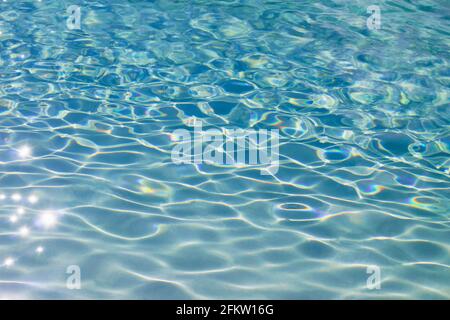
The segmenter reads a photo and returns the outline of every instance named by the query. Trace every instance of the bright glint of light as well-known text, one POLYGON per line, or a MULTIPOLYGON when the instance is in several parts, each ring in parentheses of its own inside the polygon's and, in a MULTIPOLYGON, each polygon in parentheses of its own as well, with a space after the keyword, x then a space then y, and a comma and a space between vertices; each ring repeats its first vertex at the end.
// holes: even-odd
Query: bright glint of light
POLYGON ((40 215, 39 220, 39 224, 45 228, 49 228, 54 226, 57 222, 57 218, 55 213, 50 211, 47 211, 40 215))
POLYGON ((9 257, 5 259, 3 265, 7 267, 13 266, 15 262, 15 260, 13 258, 9 257))
POLYGON ((18 217, 15 215, 13 215, 9 218, 10 222, 15 223, 18 221, 18 217))
POLYGON ((17 210, 17 214, 22 215, 25 213, 25 209, 23 207, 19 207, 17 210))
POLYGON ((18 193, 14 193, 11 197, 12 200, 16 202, 20 201, 22 198, 22 196, 18 193))
POLYGON ((27 158, 31 156, 32 152, 31 148, 27 145, 23 145, 25 146, 21 146, 18 150, 18 153, 20 158, 27 158))
POLYGON ((6 195, 4 194, 0 194, 0 200, 5 200, 6 199, 6 195))
POLYGON ((39 199, 36 195, 30 195, 28 198, 28 202, 32 204, 37 203, 39 199))
POLYGON ((38 246, 40 247, 37 247, 35 251, 36 251, 36 253, 40 254, 44 252, 44 248, 42 246, 38 246))
POLYGON ((22 226, 19 230, 19 232, 20 236, 24 237, 28 236, 30 232, 28 228, 25 225, 23 228, 22 226))

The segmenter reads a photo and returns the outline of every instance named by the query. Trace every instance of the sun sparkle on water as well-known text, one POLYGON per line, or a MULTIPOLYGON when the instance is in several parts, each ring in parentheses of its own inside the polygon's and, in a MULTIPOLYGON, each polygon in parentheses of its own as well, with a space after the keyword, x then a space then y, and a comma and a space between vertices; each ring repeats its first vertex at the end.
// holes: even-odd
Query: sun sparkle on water
POLYGON ((16 202, 20 201, 22 198, 22 196, 18 193, 14 193, 11 197, 12 200, 16 202))
POLYGON ((23 158, 27 158, 31 156, 32 154, 32 148, 27 145, 23 145, 25 146, 22 146, 18 149, 18 153, 19 157, 23 159, 23 158))
POLYGON ((13 258, 9 257, 5 259, 3 265, 7 267, 10 267, 14 265, 15 261, 13 258))
POLYGON ((56 225, 57 223, 57 216, 55 212, 51 211, 46 211, 39 216, 38 220, 38 224, 43 227, 46 228, 50 228, 56 225))

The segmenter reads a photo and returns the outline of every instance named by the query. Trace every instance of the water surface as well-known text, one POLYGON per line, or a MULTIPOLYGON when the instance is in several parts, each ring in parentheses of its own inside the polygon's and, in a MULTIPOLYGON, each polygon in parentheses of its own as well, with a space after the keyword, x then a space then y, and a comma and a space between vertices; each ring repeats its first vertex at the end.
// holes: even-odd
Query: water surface
POLYGON ((9 1, 0 2, 0 298, 116 299, 358 299, 450 299, 450 205, 449 4, 447 0, 407 1, 271 1, 259 0, 197 1, 9 1), (172 131, 185 127, 193 115, 208 128, 280 129, 280 166, 276 175, 261 175, 259 168, 197 164, 176 165, 171 161, 172 131), (68 30, 66 9, 72 4, 81 6, 81 30, 68 30), (381 7, 381 30, 367 29, 367 7, 375 3, 381 7), (66 289, 67 266, 76 265, 81 268, 81 290, 66 289), (381 268, 381 289, 369 290, 366 286, 368 265, 381 268))

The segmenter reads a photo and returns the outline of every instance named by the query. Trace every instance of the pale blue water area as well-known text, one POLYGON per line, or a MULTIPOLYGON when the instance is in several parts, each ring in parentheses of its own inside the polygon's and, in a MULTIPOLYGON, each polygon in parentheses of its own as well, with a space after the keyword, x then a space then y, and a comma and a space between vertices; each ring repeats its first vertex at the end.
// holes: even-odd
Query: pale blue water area
POLYGON ((51 299, 362 299, 450 299, 450 121, 449 86, 450 4, 448 0, 400 1, 201 0, 155 1, 9 0, 0 2, 0 298, 51 299), (172 163, 171 152, 175 144, 172 134, 176 129, 188 129, 193 115, 207 128, 280 129, 280 168, 274 175, 262 175, 259 166, 172 163), (81 6, 81 29, 68 30, 66 9, 71 5, 81 6), (67 268, 73 264, 81 269, 81 290, 66 288, 67 268), (370 4, 381 8, 381 30, 369 29, 366 24, 370 4), (380 267, 381 288, 369 290, 367 266, 380 267))

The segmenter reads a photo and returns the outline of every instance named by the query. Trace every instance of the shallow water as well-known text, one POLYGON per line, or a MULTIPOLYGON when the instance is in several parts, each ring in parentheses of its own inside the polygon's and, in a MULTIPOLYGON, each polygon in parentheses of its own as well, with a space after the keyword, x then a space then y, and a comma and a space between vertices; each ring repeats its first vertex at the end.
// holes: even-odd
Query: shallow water
POLYGON ((369 30, 366 25, 368 1, 230 1, 77 1, 81 8, 81 30, 69 30, 66 25, 68 1, 0 1, 0 298, 36 298, 159 299, 163 298, 332 299, 379 298, 450 299, 450 204, 449 5, 447 0, 409 1, 376 1, 381 9, 381 30, 369 30), (259 168, 197 164, 177 165, 171 161, 172 131, 186 127, 193 115, 209 128, 280 129, 280 169, 273 175, 261 175, 259 168), (81 267, 81 290, 66 289, 67 266, 81 267), (367 265, 381 269, 381 289, 367 289, 367 265))

